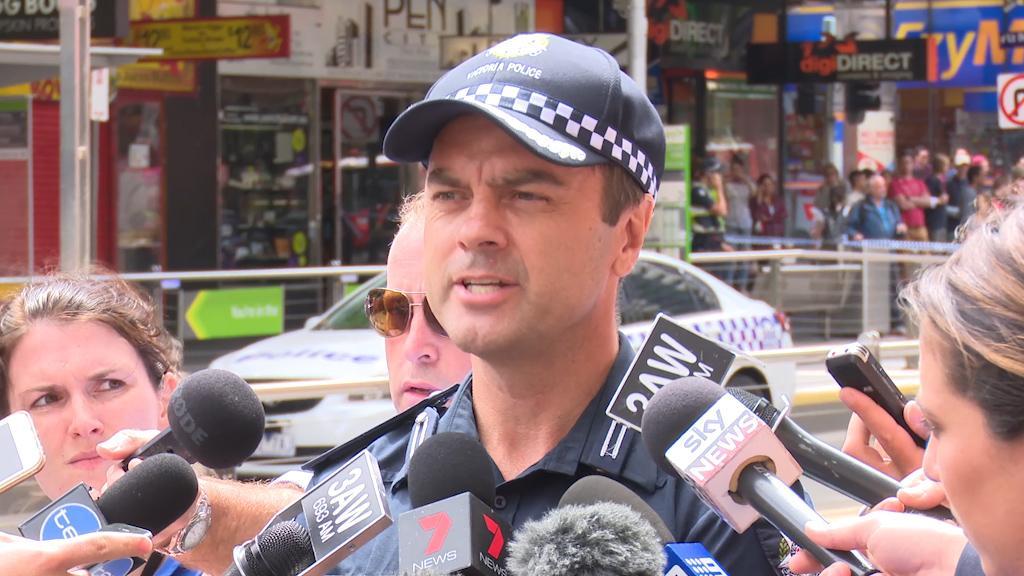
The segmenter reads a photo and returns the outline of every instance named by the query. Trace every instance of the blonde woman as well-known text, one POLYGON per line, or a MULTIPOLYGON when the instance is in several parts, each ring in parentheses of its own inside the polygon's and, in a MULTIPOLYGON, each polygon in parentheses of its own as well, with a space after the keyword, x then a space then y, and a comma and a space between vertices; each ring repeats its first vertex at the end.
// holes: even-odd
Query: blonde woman
MULTIPOLYGON (((906 308, 921 325, 921 387, 917 402, 931 436, 924 455, 923 472, 930 480, 941 483, 960 528, 914 516, 880 511, 830 528, 810 527, 812 538, 829 547, 863 549, 880 569, 890 576, 942 574, 1004 576, 1024 575, 1021 535, 1024 531, 1024 498, 1018 490, 1024 478, 1024 248, 1024 206, 1011 206, 972 226, 962 247, 945 264, 925 270, 902 294, 906 308)), ((791 565, 796 571, 814 569, 812 560, 801 555, 791 565)), ((850 573, 844 566, 835 565, 821 575, 838 576, 850 573)))

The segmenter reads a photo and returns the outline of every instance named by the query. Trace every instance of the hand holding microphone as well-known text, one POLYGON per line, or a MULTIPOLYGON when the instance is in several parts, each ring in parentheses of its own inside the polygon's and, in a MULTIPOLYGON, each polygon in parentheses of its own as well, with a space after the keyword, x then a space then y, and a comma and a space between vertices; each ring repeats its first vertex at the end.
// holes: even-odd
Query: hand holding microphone
MULTIPOLYGON (((948 576, 954 573, 967 540, 961 529, 949 524, 920 516, 888 512, 873 512, 864 516, 836 522, 829 525, 810 523, 805 528, 807 536, 821 546, 839 550, 863 550, 874 564, 888 576, 948 576)), ((809 573, 821 570, 821 564, 806 551, 801 551, 790 560, 789 567, 795 573, 809 573)), ((840 565, 830 565, 819 576, 846 576, 850 574, 848 567, 840 565)))
POLYGON ((83 570, 75 570, 76 567, 90 565, 119 558, 148 556, 152 549, 152 544, 149 538, 144 535, 109 532, 99 532, 82 535, 66 540, 35 541, 10 535, 0 532, 0 574, 27 574, 31 576, 68 576, 69 572, 73 574, 84 574, 83 570))
POLYGON ((250 386, 240 377, 228 370, 206 369, 195 372, 183 379, 171 396, 167 407, 169 427, 147 441, 137 432, 121 431, 98 448, 105 457, 122 458, 121 467, 127 471, 131 460, 168 452, 177 454, 190 463, 199 463, 209 468, 230 468, 240 464, 250 457, 262 440, 265 426, 265 416, 262 404, 250 386))
POLYGON ((863 576, 878 572, 855 553, 831 551, 808 538, 803 529, 808 522, 824 520, 788 487, 802 474, 799 465, 767 426, 719 385, 701 377, 686 377, 669 383, 656 393, 645 410, 642 423, 642 437, 652 457, 663 470, 678 476, 688 483, 708 505, 738 532, 743 532, 761 516, 824 563, 844 562, 850 565, 855 576, 863 576))

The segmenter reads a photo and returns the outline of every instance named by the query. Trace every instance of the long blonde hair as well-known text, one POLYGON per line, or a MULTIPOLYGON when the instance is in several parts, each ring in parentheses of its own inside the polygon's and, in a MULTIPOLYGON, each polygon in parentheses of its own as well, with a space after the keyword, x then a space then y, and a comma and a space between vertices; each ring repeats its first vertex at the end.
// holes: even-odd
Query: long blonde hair
POLYGON ((911 316, 935 329, 939 334, 947 376, 954 389, 980 407, 992 432, 1002 440, 1013 440, 1024 435, 1024 204, 1014 198, 986 218, 975 218, 968 224, 963 245, 943 264, 926 269, 901 294, 902 304, 911 316))

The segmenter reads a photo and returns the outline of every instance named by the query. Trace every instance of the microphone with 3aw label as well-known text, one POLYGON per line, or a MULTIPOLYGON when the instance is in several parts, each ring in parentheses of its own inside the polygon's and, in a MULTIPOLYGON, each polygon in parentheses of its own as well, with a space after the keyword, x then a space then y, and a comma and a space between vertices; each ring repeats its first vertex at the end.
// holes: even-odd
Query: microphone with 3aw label
POLYGON ((669 383, 656 393, 646 408, 642 422, 642 437, 652 457, 662 469, 680 477, 737 532, 744 532, 759 517, 763 517, 826 566, 839 562, 846 563, 854 576, 864 576, 879 572, 857 553, 827 550, 806 536, 803 528, 810 520, 826 523, 804 500, 788 487, 802 474, 800 467, 771 430, 757 417, 719 385, 701 377, 687 377, 669 383))
POLYGON ((468 576, 508 576, 509 572, 505 566, 507 553, 506 538, 511 535, 511 528, 496 515, 492 507, 495 497, 495 481, 490 457, 478 441, 462 433, 444 432, 430 437, 421 444, 409 462, 408 481, 412 510, 402 514, 398 521, 400 573, 410 575, 459 573, 468 576))
MULTIPOLYGON (((65 539, 102 530, 110 524, 123 524, 146 530, 153 534, 159 533, 188 511, 198 496, 198 481, 191 466, 181 458, 172 454, 159 454, 143 461, 110 486, 97 501, 93 501, 85 484, 81 484, 67 493, 21 524, 18 528, 24 537, 39 540, 65 539)), ((126 558, 102 563, 88 569, 91 575, 124 576, 141 564, 142 560, 126 558)))
MULTIPOLYGON (((899 482, 838 450, 815 437, 783 414, 768 401, 742 389, 730 388, 729 392, 770 427, 774 429, 774 433, 802 467, 805 475, 865 505, 874 506, 887 498, 896 497, 901 486, 899 482)), ((954 520, 951 511, 942 505, 928 510, 916 511, 939 520, 954 520)))
POLYGON ((275 515, 256 537, 234 548, 232 564, 223 576, 320 576, 327 573, 343 560, 392 524, 385 491, 376 459, 365 449, 312 487, 296 501, 275 515))
POLYGON ((126 470, 130 461, 136 458, 145 458, 162 453, 175 453, 191 463, 197 462, 209 468, 231 468, 242 463, 253 454, 264 436, 265 416, 262 404, 247 382, 232 372, 216 369, 204 369, 185 377, 171 396, 168 407, 169 427, 148 442, 122 461, 122 468, 126 470))

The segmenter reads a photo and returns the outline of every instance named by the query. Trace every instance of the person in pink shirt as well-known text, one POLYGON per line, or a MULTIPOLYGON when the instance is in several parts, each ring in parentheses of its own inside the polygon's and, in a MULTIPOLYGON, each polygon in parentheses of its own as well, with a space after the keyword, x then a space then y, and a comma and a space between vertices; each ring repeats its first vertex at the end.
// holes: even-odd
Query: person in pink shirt
POLYGON ((913 155, 909 152, 901 155, 898 173, 890 185, 889 196, 900 208, 902 219, 907 228, 907 240, 927 242, 929 238, 925 218, 924 208, 933 208, 939 204, 941 198, 931 196, 924 182, 913 175, 915 164, 913 155))

